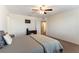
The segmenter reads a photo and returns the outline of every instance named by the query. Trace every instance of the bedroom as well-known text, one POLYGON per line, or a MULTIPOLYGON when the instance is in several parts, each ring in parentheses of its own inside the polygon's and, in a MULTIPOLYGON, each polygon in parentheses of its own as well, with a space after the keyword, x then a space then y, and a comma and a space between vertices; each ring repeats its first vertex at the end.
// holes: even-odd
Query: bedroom
MULTIPOLYGON (((61 44, 64 44, 65 47, 64 47, 64 50, 67 50, 63 52, 67 52, 68 54, 69 52, 74 52, 75 53, 75 52, 79 52, 79 30, 78 30, 79 24, 78 23, 79 21, 78 20, 79 19, 79 6, 77 5, 74 6, 74 5, 68 5, 68 6, 65 6, 65 5, 55 5, 55 6, 52 6, 52 5, 48 6, 48 7, 53 9, 53 11, 46 11, 47 12, 47 14, 41 14, 32 10, 32 8, 36 7, 34 5, 10 5, 8 6, 8 5, 2 5, 0 6, 0 14, 1 16, 0 16, 0 29, 1 31, 3 30, 3 31, 8 32, 9 34, 14 35, 15 37, 18 37, 18 39, 16 40, 17 45, 20 44, 22 40, 19 41, 19 39, 22 39, 22 37, 21 37, 22 35, 26 35, 27 32, 26 30, 28 28, 30 32, 31 30, 36 30, 37 31, 37 34, 41 34, 41 23, 42 21, 46 21, 48 23, 46 24, 47 25, 45 31, 47 32, 45 34, 48 35, 46 37, 49 36, 49 37, 52 37, 56 39, 59 39, 58 41, 61 41, 61 44), (25 23, 25 20, 30 20, 30 23, 25 23), (18 37, 19 35, 20 37, 18 37), (18 41, 19 41, 19 44, 18 41), (63 41, 63 40, 65 40, 63 41), (69 45, 71 45, 69 46, 69 45)), ((14 44, 13 47, 10 48, 6 48, 4 49, 4 46, 0 52, 12 52, 14 50, 14 52, 19 52, 18 50, 14 49, 16 47, 17 48, 17 46, 14 46, 15 44, 14 44, 15 42, 12 42, 14 44), (15 50, 16 50, 16 51, 15 50)), ((41 50, 41 48, 39 48, 40 47, 40 45, 39 46, 35 46, 36 44, 38 45, 37 43, 34 43, 34 47, 29 47, 31 49, 35 47, 37 47, 38 48, 33 50, 33 52, 36 52, 37 51, 38 52, 38 50, 39 50, 39 52, 42 52, 40 51, 41 50), (39 50, 40 49, 40 50, 39 50)), ((19 46, 18 49, 24 50, 24 51, 21 51, 21 52, 25 52, 26 51, 26 52, 30 52, 25 50, 26 48, 24 49, 24 47, 19 46)), ((30 44, 31 42, 28 43, 28 42, 23 42, 24 44, 22 44, 22 46, 25 45, 26 43, 30 44, 29 46, 33 46, 32 44, 30 44)), ((26 45, 27 47, 28 45, 26 45)), ((26 37, 29 38, 29 37, 26 37)), ((29 50, 29 49, 26 49, 29 50)), ((25 36, 24 37, 25 38, 25 36)), ((24 40, 23 40, 24 41, 24 40)), ((29 40, 30 41, 30 40, 29 40)), ((63 45, 62 46, 63 46, 63 45)))

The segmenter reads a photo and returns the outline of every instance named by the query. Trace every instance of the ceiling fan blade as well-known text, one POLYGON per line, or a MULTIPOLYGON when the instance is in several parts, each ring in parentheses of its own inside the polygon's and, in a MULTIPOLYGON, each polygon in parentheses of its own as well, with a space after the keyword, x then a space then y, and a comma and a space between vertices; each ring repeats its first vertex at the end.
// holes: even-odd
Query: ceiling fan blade
POLYGON ((44 11, 52 11, 52 9, 47 9, 44 11))
POLYGON ((31 9, 34 11, 38 11, 38 9, 31 9))
POLYGON ((45 11, 44 14, 47 14, 45 11))

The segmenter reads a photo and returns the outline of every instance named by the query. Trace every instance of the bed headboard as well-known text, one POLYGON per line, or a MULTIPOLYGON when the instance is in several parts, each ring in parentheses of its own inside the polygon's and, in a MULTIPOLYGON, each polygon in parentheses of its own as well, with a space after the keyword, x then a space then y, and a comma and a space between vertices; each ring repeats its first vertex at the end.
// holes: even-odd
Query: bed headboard
POLYGON ((26 31, 26 35, 29 35, 33 33, 33 34, 37 34, 37 30, 29 30, 27 27, 26 31))

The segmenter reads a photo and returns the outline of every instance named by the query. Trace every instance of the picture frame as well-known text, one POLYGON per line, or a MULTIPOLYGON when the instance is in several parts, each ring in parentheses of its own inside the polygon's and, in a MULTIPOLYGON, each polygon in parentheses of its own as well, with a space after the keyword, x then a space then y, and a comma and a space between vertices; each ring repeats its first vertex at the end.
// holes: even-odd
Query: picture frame
POLYGON ((27 19, 25 19, 25 23, 31 23, 31 20, 27 19))

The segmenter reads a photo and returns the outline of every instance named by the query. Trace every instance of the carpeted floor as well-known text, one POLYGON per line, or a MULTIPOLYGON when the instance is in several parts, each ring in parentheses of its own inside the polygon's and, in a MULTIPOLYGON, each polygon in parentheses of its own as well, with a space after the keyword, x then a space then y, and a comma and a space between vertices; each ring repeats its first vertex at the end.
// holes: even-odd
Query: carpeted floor
POLYGON ((64 48, 64 53, 79 53, 79 45, 78 45, 68 42, 61 40, 59 40, 63 46, 64 48))
POLYGON ((57 38, 46 35, 46 36, 59 40, 62 45, 63 45, 64 49, 64 53, 79 53, 79 45, 69 42, 62 40, 61 40, 57 38))

